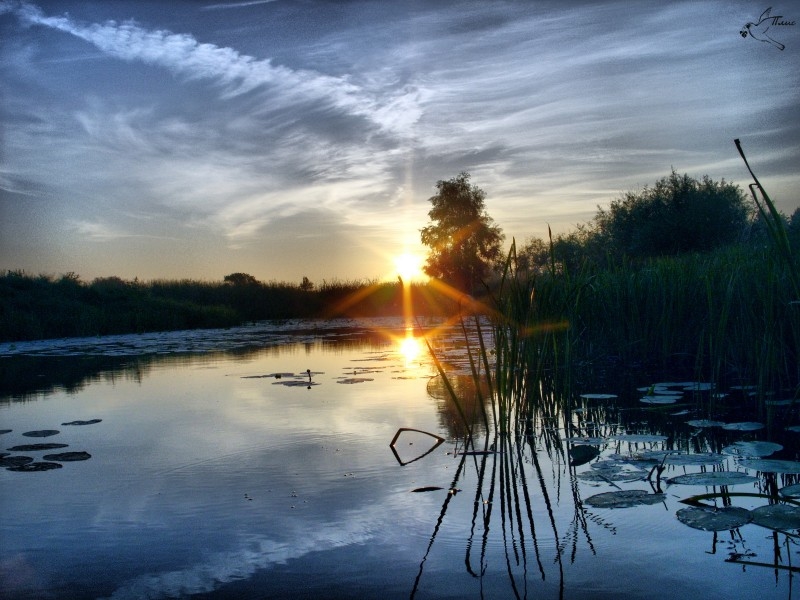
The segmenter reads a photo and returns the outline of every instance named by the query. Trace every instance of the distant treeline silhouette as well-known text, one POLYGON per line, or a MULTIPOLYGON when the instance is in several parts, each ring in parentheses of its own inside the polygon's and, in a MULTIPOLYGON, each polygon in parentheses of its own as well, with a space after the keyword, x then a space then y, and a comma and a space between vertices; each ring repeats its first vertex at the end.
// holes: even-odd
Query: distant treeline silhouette
MULTIPOLYGON (((0 276, 0 341, 13 341, 234 326, 253 321, 344 316, 363 317, 403 315, 403 291, 400 282, 350 281, 325 281, 317 287, 305 277, 300 284, 277 282, 262 283, 246 273, 234 273, 217 282, 189 280, 157 280, 146 282, 124 280, 118 277, 107 277, 84 282, 74 272, 59 276, 31 275, 19 270, 9 270, 0 276)), ((456 309, 455 303, 436 293, 428 284, 414 283, 410 286, 415 315, 444 315, 456 309)))

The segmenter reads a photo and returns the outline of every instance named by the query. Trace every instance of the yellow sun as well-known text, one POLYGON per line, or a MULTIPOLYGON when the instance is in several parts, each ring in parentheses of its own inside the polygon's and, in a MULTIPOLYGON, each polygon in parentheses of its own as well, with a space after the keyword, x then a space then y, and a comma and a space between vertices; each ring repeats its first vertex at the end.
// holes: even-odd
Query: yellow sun
POLYGON ((424 274, 422 270, 423 259, 418 255, 410 253, 403 253, 394 258, 394 263, 397 274, 405 281, 409 282, 413 280, 423 278, 424 274))

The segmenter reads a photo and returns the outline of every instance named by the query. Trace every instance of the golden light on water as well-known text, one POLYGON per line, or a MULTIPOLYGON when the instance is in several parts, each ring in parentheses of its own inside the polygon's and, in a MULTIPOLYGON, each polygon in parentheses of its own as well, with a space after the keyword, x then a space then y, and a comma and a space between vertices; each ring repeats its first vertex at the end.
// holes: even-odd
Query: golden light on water
POLYGON ((423 351, 423 346, 419 339, 415 337, 409 332, 407 332, 406 337, 398 340, 398 349, 407 364, 413 363, 419 359, 423 351))

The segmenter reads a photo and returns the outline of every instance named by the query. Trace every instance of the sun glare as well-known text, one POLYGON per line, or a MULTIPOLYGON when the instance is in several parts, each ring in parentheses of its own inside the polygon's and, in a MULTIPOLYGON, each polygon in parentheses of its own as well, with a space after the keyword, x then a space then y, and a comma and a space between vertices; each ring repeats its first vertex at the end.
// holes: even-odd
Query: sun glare
POLYGON ((418 255, 410 253, 403 253, 394 259, 395 268, 399 276, 405 281, 409 281, 423 278, 424 274, 422 270, 423 258, 418 255))
POLYGON ((410 335, 398 341, 399 351, 405 360, 406 364, 414 363, 419 357, 422 352, 422 345, 418 339, 410 335))

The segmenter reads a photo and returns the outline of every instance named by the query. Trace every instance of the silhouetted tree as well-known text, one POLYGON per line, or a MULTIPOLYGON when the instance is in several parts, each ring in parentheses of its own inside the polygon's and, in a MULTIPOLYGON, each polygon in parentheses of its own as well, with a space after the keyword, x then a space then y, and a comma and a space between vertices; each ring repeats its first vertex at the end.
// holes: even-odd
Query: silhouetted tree
POLYGON ((257 279, 253 276, 249 274, 245 273, 238 272, 224 276, 224 282, 234 285, 240 286, 249 285, 253 285, 258 284, 257 279))
POLYGON ((608 209, 600 208, 594 220, 593 235, 604 239, 608 250, 617 255, 644 257, 673 255, 685 252, 703 252, 741 240, 753 213, 751 204, 738 186, 723 181, 715 182, 705 175, 701 182, 686 175, 679 175, 673 170, 669 176, 661 179, 652 187, 646 187, 638 192, 628 192, 620 199, 613 201, 608 209))
POLYGON ((301 291, 311 292, 314 288, 314 286, 313 282, 311 282, 307 276, 303 276, 302 281, 299 287, 301 291))
POLYGON ((480 281, 485 280, 492 265, 498 262, 501 252, 501 245, 504 238, 501 230, 485 210, 485 192, 469 183, 469 173, 463 172, 456 177, 447 181, 439 180, 436 185, 438 193, 430 198, 432 208, 428 214, 432 223, 421 230, 421 242, 431 249, 424 270, 429 276, 439 278, 456 288, 470 293, 474 291, 480 281))

